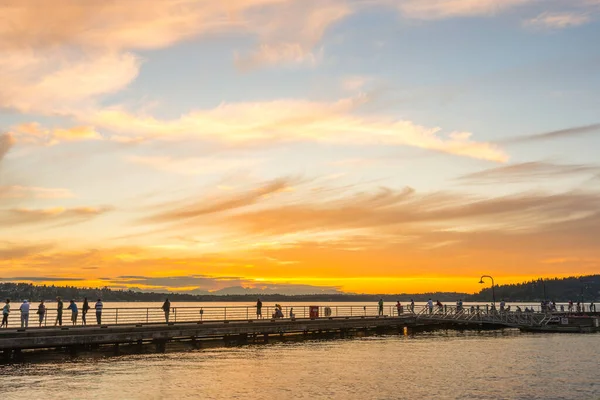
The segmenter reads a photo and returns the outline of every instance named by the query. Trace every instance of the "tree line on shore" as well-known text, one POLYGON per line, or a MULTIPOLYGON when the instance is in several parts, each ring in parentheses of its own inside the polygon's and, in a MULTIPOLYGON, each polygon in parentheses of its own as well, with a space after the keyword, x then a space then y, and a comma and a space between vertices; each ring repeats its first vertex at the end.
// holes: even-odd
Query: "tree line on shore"
MULTIPOLYGON (((40 285, 25 283, 0 283, 0 299, 9 298, 15 300, 51 300, 59 296, 65 299, 100 298, 104 301, 127 302, 152 302, 163 301, 167 295, 171 301, 180 302, 192 301, 203 302, 219 301, 224 302, 244 302, 255 301, 258 296, 265 302, 307 302, 311 301, 332 302, 373 302, 383 298, 388 301, 406 301, 424 302, 430 298, 444 302, 454 302, 460 299, 464 301, 492 301, 492 288, 488 287, 475 294, 452 292, 437 292, 414 294, 401 293, 397 294, 316 294, 294 295, 260 293, 237 295, 198 295, 186 293, 145 292, 130 290, 114 290, 107 287, 99 288, 90 288, 70 286, 40 285)), ((600 296, 600 275, 535 280, 517 284, 501 285, 494 288, 496 300, 503 299, 507 301, 520 302, 540 301, 546 299, 560 302, 598 300, 600 296)))

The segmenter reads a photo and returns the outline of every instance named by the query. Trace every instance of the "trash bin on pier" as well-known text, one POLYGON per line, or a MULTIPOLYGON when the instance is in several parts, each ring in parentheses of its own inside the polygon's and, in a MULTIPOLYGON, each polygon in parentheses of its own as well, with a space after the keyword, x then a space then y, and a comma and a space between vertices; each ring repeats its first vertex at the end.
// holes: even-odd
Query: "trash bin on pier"
POLYGON ((309 315, 311 319, 314 318, 318 318, 319 316, 319 306, 310 306, 309 309, 309 315))

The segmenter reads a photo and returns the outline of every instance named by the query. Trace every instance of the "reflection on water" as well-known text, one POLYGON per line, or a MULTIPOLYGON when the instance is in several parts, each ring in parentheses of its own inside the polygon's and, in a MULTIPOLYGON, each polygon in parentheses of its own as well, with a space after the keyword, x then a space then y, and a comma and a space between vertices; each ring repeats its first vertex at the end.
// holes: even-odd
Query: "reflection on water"
POLYGON ((0 366, 0 399, 163 399, 255 399, 398 399, 600 399, 600 387, 597 383, 600 335, 539 335, 521 334, 515 331, 471 332, 439 331, 408 336, 380 336, 342 340, 292 342, 159 354, 90 359, 80 358, 65 362, 0 366))

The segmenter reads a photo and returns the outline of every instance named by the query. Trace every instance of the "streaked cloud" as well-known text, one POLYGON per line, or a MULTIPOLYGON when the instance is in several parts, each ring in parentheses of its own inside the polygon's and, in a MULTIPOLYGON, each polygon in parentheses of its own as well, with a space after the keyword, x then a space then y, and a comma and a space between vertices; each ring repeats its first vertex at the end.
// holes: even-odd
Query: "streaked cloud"
POLYGON ((600 166, 580 164, 571 165, 567 164, 558 164, 547 162, 523 162, 525 163, 512 164, 496 168, 489 169, 465 175, 459 178, 459 180, 469 184, 486 184, 530 182, 534 180, 545 179, 553 179, 563 177, 569 177, 575 175, 592 175, 600 173, 600 166))
POLYGON ((224 198, 210 201, 200 201, 196 199, 188 201, 184 201, 174 207, 166 205, 166 211, 161 211, 144 219, 147 222, 155 222, 160 223, 191 219, 202 216, 213 214, 245 207, 256 203, 262 198, 284 190, 294 184, 295 180, 288 178, 284 178, 266 182, 260 186, 235 196, 228 196, 224 198))
POLYGON ((112 207, 82 207, 72 208, 56 207, 54 208, 35 209, 23 208, 19 208, 4 210, 0 210, 0 224, 7 226, 11 225, 34 224, 45 224, 52 223, 67 224, 83 222, 99 216, 112 210, 112 207))
POLYGON ((386 4, 391 4, 396 6, 405 16, 418 19, 431 20, 458 17, 468 17, 494 15, 514 7, 530 4, 537 0, 504 0, 500 1, 496 0, 381 0, 386 4))
POLYGON ((11 186, 0 186, 0 199, 4 198, 13 199, 25 199, 29 198, 40 199, 62 199, 75 197, 73 193, 70 190, 61 188, 52 188, 36 187, 13 185, 11 186))
POLYGON ((574 137, 600 132, 600 123, 588 125, 580 126, 535 134, 518 136, 503 140, 499 143, 504 143, 508 144, 515 143, 517 144, 522 143, 534 142, 538 141, 574 137))
POLYGON ((544 12, 536 17, 528 20, 524 23, 528 26, 536 28, 557 29, 563 29, 583 25, 588 23, 591 21, 591 17, 589 13, 575 12, 544 12))

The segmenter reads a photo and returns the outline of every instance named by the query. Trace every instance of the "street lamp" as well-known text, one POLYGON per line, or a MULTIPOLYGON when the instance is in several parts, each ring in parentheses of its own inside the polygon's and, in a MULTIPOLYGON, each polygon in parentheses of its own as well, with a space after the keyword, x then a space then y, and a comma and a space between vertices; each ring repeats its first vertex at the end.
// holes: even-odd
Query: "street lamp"
POLYGON ((488 275, 482 275, 479 282, 480 284, 484 284, 483 278, 487 278, 491 279, 492 283, 492 286, 493 304, 495 307, 495 294, 494 285, 494 281, 493 277, 492 277, 488 275))

